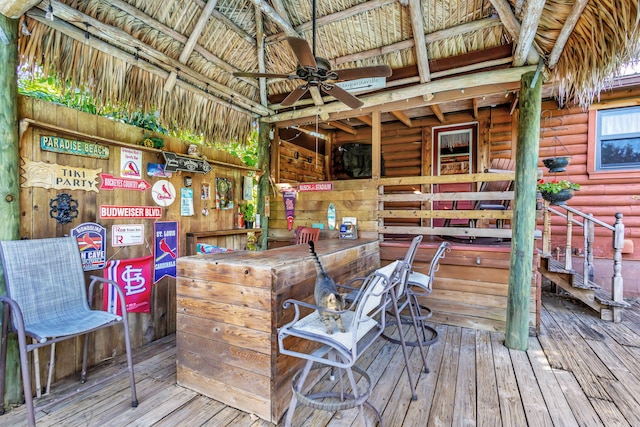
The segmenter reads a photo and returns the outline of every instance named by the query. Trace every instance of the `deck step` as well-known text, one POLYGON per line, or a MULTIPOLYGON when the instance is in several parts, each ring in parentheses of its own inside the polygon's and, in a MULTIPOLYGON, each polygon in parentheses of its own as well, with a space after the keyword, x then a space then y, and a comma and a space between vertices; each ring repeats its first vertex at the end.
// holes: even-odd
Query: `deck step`
POLYGON ((585 282, 583 276, 579 274, 574 270, 566 270, 563 263, 550 257, 543 257, 539 270, 541 274, 574 298, 579 300, 600 313, 600 317, 605 320, 620 321, 621 317, 620 309, 630 307, 629 303, 615 301, 597 284, 589 280, 585 282))

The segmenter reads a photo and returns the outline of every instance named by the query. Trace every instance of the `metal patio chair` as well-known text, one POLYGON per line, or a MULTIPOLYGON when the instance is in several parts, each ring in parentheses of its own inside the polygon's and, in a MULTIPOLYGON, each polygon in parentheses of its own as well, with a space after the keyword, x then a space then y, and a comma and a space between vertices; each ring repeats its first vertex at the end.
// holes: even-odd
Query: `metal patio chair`
POLYGON ((336 331, 332 334, 326 333, 326 326, 318 314, 318 310, 336 313, 311 304, 291 299, 284 302, 284 308, 293 306, 295 310, 294 319, 278 330, 279 353, 307 360, 305 366, 294 375, 292 382, 292 395, 284 426, 290 426, 297 403, 321 410, 338 411, 359 407, 361 417, 365 423, 364 412, 365 406, 373 411, 382 425, 382 421, 379 413, 367 400, 371 393, 372 383, 367 373, 354 364, 382 333, 385 327, 385 310, 389 301, 389 289, 394 286, 399 269, 403 265, 403 261, 396 261, 377 270, 365 278, 356 295, 354 302, 345 310, 340 312, 347 332, 336 331), (340 391, 305 392, 313 384, 305 384, 312 369, 327 368, 331 368, 330 380, 334 379, 333 370, 337 367, 340 371, 339 379, 340 391), (342 373, 346 373, 351 390, 345 390, 342 373), (315 310, 302 318, 300 310, 315 310), (313 350, 307 354, 301 350, 309 348, 313 350), (354 372, 360 376, 360 381, 356 382, 354 372))
POLYGON ((132 407, 138 406, 124 294, 116 283, 97 276, 91 276, 88 296, 85 284, 85 278, 77 240, 71 237, 30 240, 0 241, 0 250, 7 294, 0 297, 3 307, 2 330, 2 345, 0 349, 0 402, 4 402, 4 392, 6 368, 7 338, 9 331, 9 322, 17 334, 25 403, 29 426, 35 426, 35 412, 28 356, 28 352, 61 341, 85 335, 81 379, 82 383, 86 382, 88 346, 88 333, 114 325, 123 325, 131 392, 132 407), (105 311, 91 309, 89 304, 91 300, 95 283, 112 283, 119 295, 123 315, 119 316, 105 311), (27 344, 27 337, 34 339, 32 344, 27 344))

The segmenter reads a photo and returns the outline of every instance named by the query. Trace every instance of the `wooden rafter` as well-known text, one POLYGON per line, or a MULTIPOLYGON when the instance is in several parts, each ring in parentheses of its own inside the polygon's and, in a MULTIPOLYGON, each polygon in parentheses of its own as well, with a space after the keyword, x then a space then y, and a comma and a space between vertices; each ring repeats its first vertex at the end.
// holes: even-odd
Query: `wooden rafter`
POLYGON ((357 119, 369 126, 373 125, 372 124, 372 120, 370 115, 362 116, 364 115, 359 115, 355 117, 357 119))
MULTIPOLYGON (((258 67, 259 72, 263 74, 266 70, 265 61, 265 49, 262 14, 259 8, 254 5, 255 10, 256 30, 256 40, 257 44, 256 47, 257 51, 258 67)), ((268 103, 267 94, 266 78, 259 78, 259 83, 260 101, 262 105, 267 106, 268 103)))
POLYGON ((289 22, 287 18, 282 16, 273 9, 269 4, 262 0, 250 0, 255 6, 259 7, 262 12, 271 20, 283 30, 287 36, 298 37, 300 36, 297 32, 289 22))
POLYGON ((576 0, 573 7, 564 24, 556 40, 556 42, 548 58, 548 68, 553 69, 557 63, 569 37, 578 21, 588 2, 588 0, 576 0))
MULTIPOLYGON (((213 10, 212 15, 214 18, 222 23, 228 28, 237 34, 242 38, 254 46, 256 44, 256 40, 239 26, 225 15, 220 12, 216 10, 213 10)), ((203 0, 192 0, 203 9, 205 3, 203 0)))
POLYGON ((438 104, 431 104, 430 107, 435 116, 436 116, 441 123, 444 123, 445 121, 444 115, 438 104))
POLYGON ((529 51, 533 49, 533 42, 540 20, 544 5, 547 0, 530 0, 526 3, 524 17, 521 26, 518 41, 514 55, 514 66, 523 66, 526 61, 529 51))
POLYGON ((329 125, 342 130, 350 134, 355 135, 357 134, 357 130, 351 126, 348 125, 338 121, 329 121, 328 123, 329 125))
POLYGON ((408 0, 408 4, 411 20, 416 58, 420 79, 420 83, 424 83, 431 80, 430 75, 424 28, 421 4, 420 0, 408 0))
MULTIPOLYGON (((134 7, 121 0, 110 0, 110 4, 127 13, 136 19, 139 20, 151 28, 172 38, 181 43, 186 44, 188 40, 186 36, 163 24, 134 7)), ((202 57, 211 62, 216 66, 230 73, 236 72, 240 70, 217 57, 200 45, 196 44, 193 50, 203 56, 202 57)), ((253 86, 257 86, 254 79, 242 78, 243 81, 253 86)), ((256 45, 256 40, 249 36, 248 40, 241 33, 241 36, 250 43, 256 45)), ((216 17, 216 12, 214 9, 211 14, 216 17)))
MULTIPOLYGON (((369 12, 374 9, 388 5, 396 2, 398 0, 371 0, 359 4, 350 8, 331 14, 316 18, 316 25, 319 27, 339 21, 361 13, 369 12)), ((281 32, 267 37, 266 43, 269 44, 281 41, 285 39, 287 35, 286 32, 281 32)), ((294 27, 296 32, 301 33, 312 30, 312 22, 310 21, 294 27)))
MULTIPOLYGON (((179 57, 178 61, 185 64, 193 51, 202 32, 209 21, 212 12, 217 4, 217 0, 209 0, 206 4, 200 16, 179 57)), ((167 92, 171 92, 175 84, 177 78, 177 74, 175 71, 171 71, 169 76, 165 82, 164 90, 167 92)))
POLYGON ((400 121, 406 126, 408 127, 412 127, 412 123, 410 118, 403 112, 405 111, 397 110, 392 110, 390 113, 396 118, 400 121))
POLYGON ((8 17, 13 19, 17 19, 26 12, 33 7, 40 3, 40 0, 7 0, 0 2, 0 13, 8 17))
POLYGON ((474 97, 473 99, 472 97, 473 118, 477 120, 479 116, 478 107, 478 98, 474 97))
MULTIPOLYGON (((206 87, 221 99, 233 99, 235 103, 246 111, 262 115, 269 115, 271 111, 256 102, 209 78, 193 70, 174 59, 144 43, 122 30, 103 23, 63 3, 56 1, 52 1, 56 14, 60 19, 52 21, 44 20, 40 22, 55 28, 55 21, 63 20, 78 28, 82 29, 83 34, 87 32, 97 38, 108 39, 107 43, 124 51, 123 47, 140 50, 139 57, 146 57, 147 61, 168 72, 173 70, 180 69, 184 79, 189 80, 197 86, 206 87)), ((37 7, 47 7, 41 4, 37 7)), ((84 39, 83 43, 88 42, 84 39)))
MULTIPOLYGON (((396 101, 406 102, 407 99, 428 94, 452 90, 459 90, 460 87, 469 88, 486 85, 519 81, 523 73, 535 71, 536 66, 527 66, 489 71, 434 81, 392 91, 375 94, 365 97, 361 97, 363 104, 359 111, 372 107, 378 106, 396 101)), ((338 102, 334 102, 321 107, 313 107, 280 113, 261 119, 266 122, 273 123, 281 121, 313 116, 322 113, 335 113, 350 110, 348 106, 338 102)))
MULTIPOLYGON (((26 13, 31 18, 39 22, 47 25, 65 35, 81 43, 88 43, 92 48, 123 61, 132 66, 137 67, 145 71, 164 79, 168 78, 169 72, 157 66, 146 61, 142 58, 137 58, 132 54, 101 40, 94 38, 87 42, 85 35, 85 31, 78 28, 59 19, 52 21, 46 19, 43 12, 36 9, 32 9, 26 13)), ((210 92, 206 92, 186 81, 178 80, 176 85, 189 91, 195 93, 221 105, 240 112, 250 114, 250 111, 216 96, 210 92)))
MULTIPOLYGON (((519 41, 520 31, 521 26, 520 23, 514 14, 507 0, 490 0, 491 4, 495 7, 506 30, 516 42, 516 45, 519 41)), ((527 62, 530 64, 538 64, 540 57, 536 50, 532 46, 528 49, 527 56, 527 62)))
MULTIPOLYGON (((499 18, 488 18, 463 24, 430 33, 425 35, 425 43, 431 43, 458 35, 464 34, 480 30, 484 28, 488 28, 501 25, 499 18)), ((410 39, 399 42, 373 49, 339 57, 332 60, 332 65, 339 65, 344 63, 353 62, 387 54, 401 50, 413 48, 414 44, 414 39, 410 39)))

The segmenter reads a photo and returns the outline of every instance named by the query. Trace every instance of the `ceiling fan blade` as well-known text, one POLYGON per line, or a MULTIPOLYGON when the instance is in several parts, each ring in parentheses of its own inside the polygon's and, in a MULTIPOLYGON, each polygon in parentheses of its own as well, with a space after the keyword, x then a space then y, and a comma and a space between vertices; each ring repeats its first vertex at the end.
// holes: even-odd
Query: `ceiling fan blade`
POLYGON ((295 55, 299 63, 302 67, 309 68, 317 69, 316 61, 312 51, 307 41, 304 39, 293 37, 287 37, 287 40, 295 55))
POLYGON ((309 88, 307 84, 299 86, 290 93, 281 103, 282 106, 290 106, 294 104, 296 102, 308 91, 309 88))
POLYGON ((379 66, 373 66, 354 68, 338 70, 333 70, 338 76, 337 80, 350 80, 363 78, 376 77, 388 77, 392 75, 392 71, 390 67, 386 65, 381 65, 379 66))
POLYGON ((324 84, 320 86, 321 90, 330 95, 331 95, 351 108, 354 109, 361 107, 364 103, 360 100, 354 96, 343 89, 336 85, 324 84))
POLYGON ((241 72, 234 72, 233 75, 235 77, 241 77, 258 78, 262 77, 267 78, 282 78, 293 79, 298 77, 295 75, 284 74, 266 73, 241 72))

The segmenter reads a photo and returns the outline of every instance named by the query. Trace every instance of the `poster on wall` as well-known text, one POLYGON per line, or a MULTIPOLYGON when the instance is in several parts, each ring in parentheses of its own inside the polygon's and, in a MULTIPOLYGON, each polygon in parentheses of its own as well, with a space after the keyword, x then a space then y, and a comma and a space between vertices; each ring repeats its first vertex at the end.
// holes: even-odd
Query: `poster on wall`
POLYGON ((171 182, 167 180, 159 180, 153 184, 152 191, 152 197, 155 203, 160 206, 164 207, 168 207, 175 201, 176 197, 176 192, 175 188, 171 182))
POLYGON ((144 243, 144 224, 118 224, 112 226, 112 247, 121 247, 135 245, 139 245, 144 243))
POLYGON ((133 149, 125 148, 121 148, 120 162, 120 166, 121 176, 126 178, 137 179, 142 179, 142 151, 133 149))
POLYGON ((253 193, 254 181, 253 177, 250 177, 246 176, 243 180, 243 200, 252 201, 253 199, 253 193))
POLYGON ((164 166, 164 164, 151 163, 147 163, 147 175, 151 177, 158 177, 171 178, 173 173, 165 171, 164 166))
POLYGON ((287 221, 287 225, 288 231, 291 231, 293 227, 293 221, 294 217, 295 205, 297 193, 294 189, 291 191, 283 191, 283 197, 285 210, 285 214, 287 221))
POLYGON ((216 178, 216 209, 223 210, 232 209, 234 205, 233 200, 233 183, 231 179, 227 178, 216 178))
POLYGON ((156 222, 154 225, 154 238, 155 242, 154 261, 154 284, 166 276, 172 277, 176 277, 176 260, 179 255, 178 247, 179 243, 178 234, 178 221, 169 221, 165 222, 156 222))
POLYGON ((77 241, 79 248, 84 271, 95 270, 104 268, 106 261, 106 228, 96 223, 88 222, 79 225, 71 230, 71 234, 77 241))
POLYGON ((181 216, 193 216, 194 214, 193 188, 181 188, 181 216))
MULTIPOLYGON (((125 300, 126 308, 129 313, 151 313, 150 300, 152 282, 151 281, 152 255, 136 259, 122 260, 114 260, 108 261, 104 273, 105 278, 115 281, 122 290, 125 296, 125 300)), ((118 315, 122 314, 120 302, 116 291, 111 284, 104 287, 103 302, 103 309, 110 312, 118 315)))

